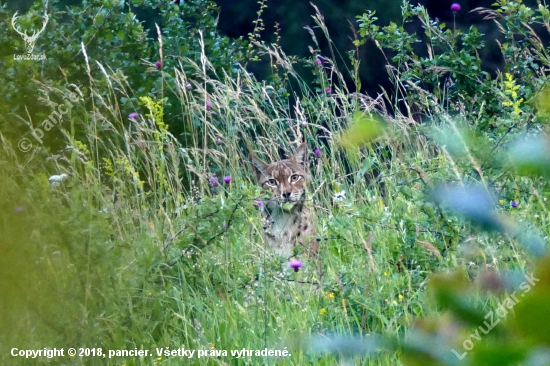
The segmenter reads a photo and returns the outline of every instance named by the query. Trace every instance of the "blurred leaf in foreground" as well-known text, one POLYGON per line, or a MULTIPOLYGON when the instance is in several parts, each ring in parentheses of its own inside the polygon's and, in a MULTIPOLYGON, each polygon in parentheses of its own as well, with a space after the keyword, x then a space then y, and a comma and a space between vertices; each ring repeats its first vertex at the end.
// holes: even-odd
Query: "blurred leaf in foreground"
POLYGON ((520 225, 511 230, 510 235, 516 239, 528 252, 536 256, 541 257, 545 255, 547 251, 545 241, 536 229, 530 228, 524 225, 520 225))
POLYGON ((520 175, 538 176, 542 175, 550 179, 550 145, 548 139, 543 136, 534 136, 516 141, 509 150, 510 157, 514 166, 520 175))
POLYGON ((494 203, 492 198, 485 188, 480 186, 459 186, 443 185, 434 189, 432 193, 432 199, 444 205, 458 214, 488 230, 503 232, 505 231, 504 223, 499 218, 494 209, 494 203))
POLYGON ((473 288, 469 282, 467 273, 462 270, 457 270, 447 273, 441 273, 432 275, 428 283, 428 290, 440 309, 445 310, 450 310, 455 316, 466 324, 477 325, 483 323, 483 313, 477 308, 472 300, 473 292, 473 288))
POLYGON ((426 333, 418 329, 410 331, 405 342, 402 345, 404 364, 408 366, 434 366, 447 364, 443 360, 444 357, 441 351, 448 349, 447 345, 441 337, 432 334, 426 333))
POLYGON ((455 126, 455 128, 448 126, 443 127, 433 127, 431 131, 431 136, 441 147, 445 147, 452 156, 456 158, 467 155, 469 150, 467 142, 472 137, 472 132, 461 126, 455 126))
POLYGON ((385 348, 383 342, 379 339, 372 337, 346 336, 321 336, 313 337, 309 340, 308 353, 320 355, 321 354, 337 354, 346 357, 364 356, 370 354, 376 354, 385 348))
POLYGON ((530 228, 523 224, 517 224, 509 217, 503 215, 499 215, 495 210, 494 200, 486 189, 481 186, 465 186, 441 185, 433 190, 431 194, 432 199, 484 229, 490 231, 495 231, 504 234, 509 235, 516 240, 530 253, 539 257, 545 255, 546 251, 545 242, 540 234, 535 230, 530 228))
POLYGON ((519 301, 514 309, 516 314, 513 320, 514 327, 517 332, 528 338, 546 346, 550 346, 550 319, 547 317, 550 312, 550 256, 547 256, 538 262, 534 273, 527 273, 517 291, 517 297, 519 301))
POLYGON ((535 105, 539 114, 541 113, 545 114, 549 114, 550 112, 550 87, 546 86, 539 92, 535 100, 535 105))
POLYGON ((352 119, 352 122, 348 128, 338 139, 338 144, 345 149, 360 148, 371 142, 382 134, 386 126, 385 121, 379 116, 368 114, 364 114, 360 112, 355 112, 352 119))

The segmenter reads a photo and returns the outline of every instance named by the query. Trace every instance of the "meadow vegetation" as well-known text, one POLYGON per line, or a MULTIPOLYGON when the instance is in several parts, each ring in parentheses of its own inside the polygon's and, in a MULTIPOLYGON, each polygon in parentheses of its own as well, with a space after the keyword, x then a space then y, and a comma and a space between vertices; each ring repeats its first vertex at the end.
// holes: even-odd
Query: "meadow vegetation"
MULTIPOLYGON (((404 2, 402 24, 379 25, 373 11, 357 16, 355 50, 320 50, 316 38, 331 37, 321 14, 312 8, 317 27, 311 30, 311 57, 302 59, 285 54, 278 44, 265 44, 260 38, 262 6, 256 31, 245 40, 231 41, 215 31, 216 8, 210 2, 198 0, 159 9, 159 25, 149 33, 120 2, 102 0, 52 13, 53 27, 35 47, 49 57, 44 63, 3 59, 0 114, 0 360, 2 364, 127 365, 459 365, 545 365, 550 361, 550 266, 546 255, 549 215, 550 146, 546 136, 550 93, 546 87, 550 50, 537 34, 550 32, 550 10, 544 4, 533 10, 518 1, 499 0, 492 9, 476 10, 501 30, 502 71, 487 72, 478 53, 487 41, 474 27, 463 29, 431 19, 424 8, 404 2), (257 201, 264 197, 256 185, 248 159, 250 151, 267 160, 282 158, 304 140, 310 148, 309 204, 315 207, 322 273, 307 259, 298 272, 272 254, 261 239, 262 222, 257 201), (369 60, 357 59, 359 47, 373 41, 385 55, 394 88, 376 96, 362 95, 358 69, 369 60), (147 357, 72 357, 28 359, 9 356, 13 347, 24 349, 83 347, 107 350, 148 349, 147 357), (66 99, 72 106, 45 134, 42 145, 30 134, 66 99), (270 80, 257 80, 245 67, 255 59, 269 60, 273 71, 270 80), (205 357, 189 359, 156 354, 157 348, 174 349, 205 350, 205 357), (291 357, 231 356, 231 350, 267 350, 287 350, 291 357), (421 20, 425 34, 408 34, 407 23, 421 20), (486 324, 490 312, 501 321, 491 331, 486 324), (29 138, 33 149, 20 152, 20 138, 29 138), (315 84, 304 82, 299 72, 313 73, 315 84), (335 59, 345 58, 348 68, 338 69, 335 59), (346 73, 354 77, 355 85, 344 83, 346 73), (518 304, 504 309, 514 293, 518 304)), ((23 42, 2 22, 0 42, 22 51, 23 42)), ((136 8, 157 8, 156 1, 133 1, 136 8)), ((43 4, 36 4, 22 23, 40 15, 43 4)), ((12 18, 2 7, 2 18, 12 18)))

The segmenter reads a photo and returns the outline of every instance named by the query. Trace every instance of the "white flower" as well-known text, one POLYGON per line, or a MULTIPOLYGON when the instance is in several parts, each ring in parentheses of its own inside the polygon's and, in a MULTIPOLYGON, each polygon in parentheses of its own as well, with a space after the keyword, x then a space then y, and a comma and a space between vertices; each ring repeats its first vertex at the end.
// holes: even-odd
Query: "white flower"
POLYGON ((345 199, 346 192, 345 190, 341 190, 341 191, 334 194, 334 200, 339 201, 341 201, 345 199))
POLYGON ((68 177, 68 175, 66 174, 62 174, 58 175, 54 175, 48 178, 49 182, 52 187, 56 187, 60 185, 60 183, 68 177))

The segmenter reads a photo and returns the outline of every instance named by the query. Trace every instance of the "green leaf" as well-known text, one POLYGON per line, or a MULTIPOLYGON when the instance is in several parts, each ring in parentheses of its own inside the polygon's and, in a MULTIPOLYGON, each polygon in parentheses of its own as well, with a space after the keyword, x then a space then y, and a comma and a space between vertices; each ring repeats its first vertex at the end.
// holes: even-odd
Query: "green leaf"
POLYGON ((338 139, 339 145, 347 149, 362 147, 371 142, 382 134, 386 126, 385 121, 377 115, 366 115, 358 111, 354 113, 351 124, 348 128, 338 139))
POLYGON ((517 141, 509 151, 510 157, 512 162, 519 174, 524 175, 550 177, 550 145, 547 137, 541 136, 536 136, 517 141))
POLYGON ((473 360, 473 365, 494 366, 499 366, 516 365, 525 359, 527 350, 525 346, 509 343, 505 344, 501 341, 492 339, 490 340, 484 339, 492 336, 489 334, 484 337, 480 343, 476 343, 471 355, 467 356, 473 360))

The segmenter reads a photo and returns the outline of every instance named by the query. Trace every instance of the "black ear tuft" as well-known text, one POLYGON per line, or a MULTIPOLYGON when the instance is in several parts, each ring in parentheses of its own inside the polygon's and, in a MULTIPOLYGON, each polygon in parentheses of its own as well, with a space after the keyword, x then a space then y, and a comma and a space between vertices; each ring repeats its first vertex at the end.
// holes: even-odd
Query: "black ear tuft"
POLYGON ((266 171, 269 164, 266 163, 262 160, 257 157, 253 154, 250 154, 249 158, 253 166, 257 181, 259 182, 262 175, 266 175, 266 171))
POLYGON ((292 158, 296 163, 305 168, 307 164, 308 156, 307 149, 307 145, 306 143, 302 143, 297 149, 293 157, 292 158))

